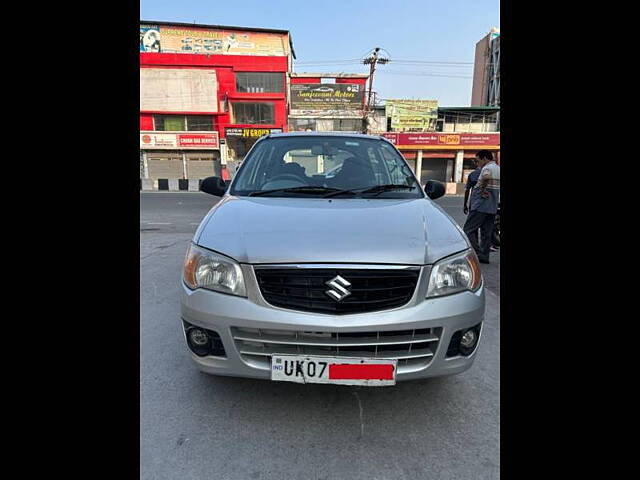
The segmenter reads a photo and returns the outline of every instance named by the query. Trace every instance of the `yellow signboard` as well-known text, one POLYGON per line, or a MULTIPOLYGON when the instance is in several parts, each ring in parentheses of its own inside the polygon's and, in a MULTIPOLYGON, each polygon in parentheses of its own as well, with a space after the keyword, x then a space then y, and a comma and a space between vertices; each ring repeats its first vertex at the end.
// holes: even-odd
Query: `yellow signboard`
POLYGON ((187 27, 141 26, 141 51, 158 51, 164 53, 219 54, 240 55, 282 56, 287 56, 290 51, 287 35, 283 33, 256 32, 194 27, 187 27))

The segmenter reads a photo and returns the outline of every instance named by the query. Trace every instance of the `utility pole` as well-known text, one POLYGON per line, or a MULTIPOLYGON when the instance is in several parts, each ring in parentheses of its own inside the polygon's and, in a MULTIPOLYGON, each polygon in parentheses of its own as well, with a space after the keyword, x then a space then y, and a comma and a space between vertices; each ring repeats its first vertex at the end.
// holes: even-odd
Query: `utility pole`
POLYGON ((362 64, 370 64, 369 86, 368 95, 363 114, 363 133, 367 133, 368 125, 368 119, 371 109, 372 88, 374 75, 375 70, 377 63, 384 64, 389 62, 388 58, 379 57, 380 47, 376 47, 371 55, 363 59, 362 64))

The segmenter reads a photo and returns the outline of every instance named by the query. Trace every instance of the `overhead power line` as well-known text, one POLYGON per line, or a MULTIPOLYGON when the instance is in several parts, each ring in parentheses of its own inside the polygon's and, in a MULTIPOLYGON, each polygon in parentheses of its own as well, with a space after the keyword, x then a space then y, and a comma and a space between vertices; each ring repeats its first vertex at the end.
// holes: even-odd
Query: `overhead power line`
MULTIPOLYGON (((403 63, 426 64, 458 65, 463 66, 473 65, 474 62, 441 61, 431 60, 421 60, 399 59, 389 60, 393 63, 403 63)), ((361 63, 363 59, 359 59, 340 59, 318 60, 294 60, 294 63, 298 65, 309 64, 319 64, 342 63, 361 63)))
POLYGON ((438 73, 422 72, 416 71, 418 72, 401 72, 386 71, 380 73, 391 75, 419 76, 425 76, 445 78, 473 79, 473 76, 454 75, 442 74, 438 73))

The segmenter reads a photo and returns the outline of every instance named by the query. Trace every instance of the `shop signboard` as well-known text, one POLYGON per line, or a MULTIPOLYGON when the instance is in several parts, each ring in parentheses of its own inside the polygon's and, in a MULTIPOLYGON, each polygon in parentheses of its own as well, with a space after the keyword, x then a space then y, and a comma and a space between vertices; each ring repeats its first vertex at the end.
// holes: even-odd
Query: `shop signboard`
POLYGON ((150 131, 148 132, 140 132, 140 149, 219 149, 219 141, 218 132, 204 133, 195 133, 191 132, 177 133, 155 132, 150 131))
POLYGON ((438 115, 438 100, 385 100, 385 112, 386 116, 391 118, 391 128, 395 131, 431 131, 435 130, 436 122, 438 115))
POLYGON ((148 52, 234 55, 288 56, 289 52, 289 42, 286 34, 263 32, 242 31, 195 27, 140 25, 140 51, 148 52))
POLYGON ((457 134, 441 133, 383 133, 382 135, 399 148, 420 147, 436 148, 463 147, 499 147, 500 143, 500 133, 494 133, 479 134, 471 133, 461 133, 457 134))
POLYGON ((225 137, 233 137, 252 138, 256 138, 273 133, 282 133, 282 129, 258 128, 225 128, 225 137))
POLYGON ((364 102, 364 86, 359 84, 319 84, 290 84, 290 92, 291 114, 298 114, 296 115, 318 113, 323 115, 333 112, 349 111, 352 113, 362 110, 364 102))

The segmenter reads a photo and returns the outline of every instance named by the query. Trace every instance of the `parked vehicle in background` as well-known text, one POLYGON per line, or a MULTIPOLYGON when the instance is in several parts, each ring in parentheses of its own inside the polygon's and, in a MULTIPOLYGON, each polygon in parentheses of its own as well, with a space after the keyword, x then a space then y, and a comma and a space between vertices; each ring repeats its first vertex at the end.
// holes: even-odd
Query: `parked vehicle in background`
POLYGON ((182 324, 188 349, 196 365, 207 373, 306 383, 329 383, 359 385, 392 385, 397 381, 460 373, 472 366, 481 335, 485 303, 483 283, 478 260, 461 228, 432 200, 444 194, 444 185, 432 180, 422 187, 398 150, 383 137, 354 134, 312 132, 269 135, 261 138, 249 152, 229 186, 215 176, 202 181, 201 191, 222 197, 201 222, 185 257, 181 299, 182 324))
POLYGON ((492 245, 498 247, 500 246, 500 204, 498 204, 498 208, 496 216, 494 222, 494 228, 493 232, 492 245))

